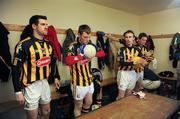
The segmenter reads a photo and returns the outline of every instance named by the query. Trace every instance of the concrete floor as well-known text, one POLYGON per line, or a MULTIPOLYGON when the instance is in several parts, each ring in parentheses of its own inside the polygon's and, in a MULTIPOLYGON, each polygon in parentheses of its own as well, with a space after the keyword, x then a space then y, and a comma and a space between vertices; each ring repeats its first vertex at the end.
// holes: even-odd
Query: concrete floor
POLYGON ((14 90, 12 82, 12 80, 7 81, 9 82, 0 82, 0 103, 7 102, 8 101, 15 100, 14 90))
POLYGON ((26 115, 23 107, 20 107, 12 109, 7 112, 0 114, 0 119, 26 119, 26 115))
POLYGON ((25 110, 24 112, 23 106, 16 106, 16 104, 10 102, 15 101, 14 89, 13 88, 12 80, 11 79, 7 82, 0 82, 0 111, 1 109, 0 114, 0 119, 26 119, 25 110), (5 112, 1 113, 2 110, 5 110, 5 112))

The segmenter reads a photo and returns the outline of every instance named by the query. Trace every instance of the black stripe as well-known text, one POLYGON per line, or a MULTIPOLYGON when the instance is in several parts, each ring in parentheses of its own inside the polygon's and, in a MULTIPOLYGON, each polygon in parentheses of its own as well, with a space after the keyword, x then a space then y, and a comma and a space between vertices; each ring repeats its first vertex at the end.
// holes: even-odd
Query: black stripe
POLYGON ((27 83, 31 83, 31 61, 30 63, 31 59, 30 56, 28 61, 27 59, 27 68, 26 66, 27 70, 27 83))
MULTIPOLYGON (((31 74, 32 70, 31 67, 32 69, 31 64, 31 52, 30 52, 28 57, 30 58, 27 60, 27 68, 26 66, 27 70, 27 83, 31 83, 31 76, 32 72, 31 74)), ((29 46, 28 48, 30 48, 29 46)))
POLYGON ((85 63, 84 65, 80 65, 80 71, 82 75, 82 78, 83 82, 82 80, 83 84, 81 85, 86 86, 86 82, 85 77, 86 73, 85 75, 83 71, 83 66, 85 66, 85 63))
MULTIPOLYGON (((43 68, 43 75, 44 79, 48 77, 47 76, 46 73, 47 69, 45 65, 43 68)), ((44 47, 44 44, 46 42, 43 42, 43 45, 40 47, 44 48, 44 52, 48 49, 46 49, 44 47)), ((44 54, 43 52, 43 57, 46 56, 47 53, 44 54)), ((54 68, 55 68, 55 67, 54 66, 54 68)), ((53 71, 53 73, 54 73, 54 72, 53 71)))
MULTIPOLYGON (((37 61, 37 59, 40 59, 40 55, 38 50, 38 53, 35 51, 39 49, 37 48, 36 44, 33 45, 34 48, 36 57, 35 56, 36 60, 35 61, 37 61)), ((40 73, 39 72, 40 68, 36 66, 36 80, 39 80, 40 78, 40 73)))
MULTIPOLYGON (((91 76, 92 73, 91 70, 91 60, 88 65, 89 71, 91 76)), ((91 80, 89 76, 88 79, 89 77, 89 84, 90 86, 91 82, 92 78, 91 80)))
MULTIPOLYGON (((126 61, 128 58, 127 48, 125 51, 124 61, 126 61)), ((123 54, 124 56, 124 53, 123 54)))
MULTIPOLYGON (((77 64, 79 63, 75 63, 75 67, 76 75, 76 85, 80 85, 80 80, 79 82, 80 78, 79 80, 78 68, 77 64)), ((73 74, 73 76, 74 76, 74 75, 73 74)))
MULTIPOLYGON (((86 64, 85 67, 86 75, 88 79, 88 83, 90 86, 90 76, 88 74, 88 68, 86 64)), ((88 65, 89 67, 89 64, 88 65)))

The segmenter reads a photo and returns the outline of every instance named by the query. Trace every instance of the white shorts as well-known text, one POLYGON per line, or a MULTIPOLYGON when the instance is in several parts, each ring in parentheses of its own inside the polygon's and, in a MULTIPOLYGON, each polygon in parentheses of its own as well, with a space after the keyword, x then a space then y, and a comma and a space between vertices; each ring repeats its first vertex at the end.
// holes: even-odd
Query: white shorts
POLYGON ((134 89, 137 79, 137 75, 135 71, 134 70, 132 71, 126 71, 120 70, 119 72, 118 70, 117 77, 117 81, 118 89, 126 91, 124 90, 128 89, 132 89, 130 90, 134 89))
POLYGON ((36 81, 30 85, 26 87, 25 86, 24 93, 25 101, 25 105, 24 109, 27 110, 33 110, 38 108, 39 104, 47 104, 49 103, 51 99, 50 88, 47 80, 45 78, 44 80, 40 80, 36 81))
POLYGON ((144 78, 144 71, 140 71, 142 72, 137 73, 137 81, 142 81, 144 78))
POLYGON ((73 85, 72 83, 71 88, 73 95, 74 99, 77 100, 83 100, 87 93, 93 94, 94 90, 94 86, 92 82, 90 86, 73 86, 73 85))

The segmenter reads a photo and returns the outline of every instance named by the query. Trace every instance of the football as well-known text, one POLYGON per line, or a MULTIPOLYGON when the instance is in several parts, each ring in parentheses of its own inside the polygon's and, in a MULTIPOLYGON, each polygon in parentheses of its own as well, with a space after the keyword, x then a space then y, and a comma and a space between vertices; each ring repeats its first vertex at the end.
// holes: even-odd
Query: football
POLYGON ((96 53, 96 49, 93 45, 89 44, 87 44, 84 48, 84 56, 88 58, 92 58, 95 57, 96 53))

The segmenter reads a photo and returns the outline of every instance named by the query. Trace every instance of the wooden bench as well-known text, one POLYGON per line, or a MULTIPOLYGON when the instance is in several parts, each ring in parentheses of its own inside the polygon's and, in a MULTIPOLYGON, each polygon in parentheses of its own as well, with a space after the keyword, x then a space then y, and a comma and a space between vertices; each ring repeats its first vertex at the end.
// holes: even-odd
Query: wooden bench
POLYGON ((117 81, 116 77, 112 77, 110 78, 104 79, 102 83, 102 87, 116 83, 117 81))
POLYGON ((81 116, 77 119, 167 119, 171 117, 179 108, 180 104, 179 101, 170 99, 168 98, 153 94, 149 93, 146 93, 146 99, 140 99, 137 97, 133 95, 129 96, 118 101, 116 101, 97 110, 91 112, 87 114, 81 116))
POLYGON ((165 77, 158 75, 160 79, 170 81, 177 81, 177 77, 165 77))
MULTIPOLYGON (((111 77, 113 78, 108 78, 103 80, 102 85, 102 87, 113 84, 117 82, 116 77, 111 77)), ((51 98, 52 100, 61 98, 62 97, 69 96, 66 94, 60 94, 58 91, 57 93, 55 89, 53 89, 53 91, 51 93, 51 98)), ((53 86, 53 85, 52 84, 52 86, 53 86)))

